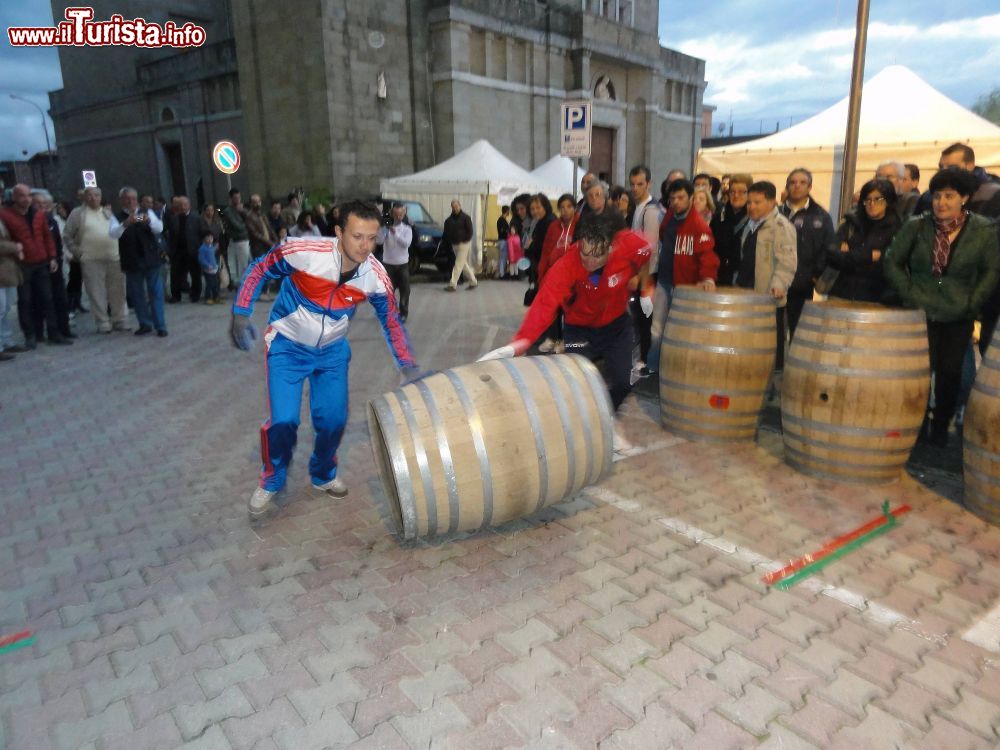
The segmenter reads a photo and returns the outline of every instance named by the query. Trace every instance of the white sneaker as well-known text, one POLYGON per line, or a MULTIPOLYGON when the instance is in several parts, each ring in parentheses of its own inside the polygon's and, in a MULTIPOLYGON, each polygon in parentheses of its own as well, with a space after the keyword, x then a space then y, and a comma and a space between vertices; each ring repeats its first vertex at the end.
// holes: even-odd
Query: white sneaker
POLYGON ((248 513, 251 521, 257 521, 265 518, 278 511, 279 508, 273 500, 277 492, 269 491, 261 487, 257 487, 253 493, 248 503, 248 513))
POLYGON ((345 483, 338 477, 326 483, 317 485, 316 483, 312 485, 315 490, 326 493, 328 495, 337 498, 342 498, 348 496, 348 489, 345 483))
POLYGON ((539 347, 539 351, 543 353, 547 353, 551 352, 554 348, 556 342, 550 338, 546 338, 543 342, 539 347))
POLYGON ((624 453, 633 449, 634 446, 624 436, 624 431, 622 426, 616 418, 613 428, 613 451, 617 453, 624 453))
POLYGON ((560 340, 561 341, 556 341, 553 350, 554 354, 561 354, 565 353, 565 346, 564 342, 560 340))

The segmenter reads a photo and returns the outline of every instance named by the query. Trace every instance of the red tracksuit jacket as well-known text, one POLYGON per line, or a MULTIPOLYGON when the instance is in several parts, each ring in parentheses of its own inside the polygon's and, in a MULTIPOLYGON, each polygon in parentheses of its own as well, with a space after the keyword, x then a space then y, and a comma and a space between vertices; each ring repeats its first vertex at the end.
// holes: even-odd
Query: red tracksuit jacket
POLYGON ((603 327, 625 314, 631 293, 627 283, 649 262, 651 251, 648 239, 632 230, 623 230, 614 237, 607 263, 599 272, 597 283, 593 283, 580 258, 578 244, 571 245, 567 251, 548 271, 535 299, 514 339, 537 340, 555 318, 557 309, 563 307, 565 324, 595 328, 603 327))

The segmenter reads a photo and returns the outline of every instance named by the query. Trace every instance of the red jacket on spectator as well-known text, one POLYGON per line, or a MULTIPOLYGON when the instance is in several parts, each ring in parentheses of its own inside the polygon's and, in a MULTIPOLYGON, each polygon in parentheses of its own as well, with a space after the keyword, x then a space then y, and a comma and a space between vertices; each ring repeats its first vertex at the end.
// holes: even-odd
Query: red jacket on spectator
POLYGON ((55 243, 48 226, 47 216, 44 212, 35 210, 30 230, 26 217, 9 208, 1 208, 0 217, 7 228, 13 242, 22 244, 24 257, 22 264, 29 265, 42 263, 56 259, 55 243))
POLYGON ((542 253, 538 270, 538 279, 540 283, 546 273, 567 250, 573 243, 573 236, 579 216, 574 214, 569 227, 564 227, 561 220, 552 221, 544 239, 542 253))
POLYGON ((647 265, 651 254, 649 242, 644 236, 630 230, 622 230, 615 235, 606 265, 592 276, 584 267, 575 244, 550 268, 519 330, 512 340, 523 339, 534 342, 552 324, 558 309, 563 307, 565 324, 586 327, 599 328, 607 325, 626 313, 630 292, 627 282, 647 265))
MULTIPOLYGON (((689 210, 687 215, 678 228, 673 247, 669 248, 661 245, 661 259, 667 252, 673 256, 673 286, 692 285, 708 279, 716 282, 720 261, 714 251, 715 239, 707 223, 695 210, 689 210)), ((667 223, 673 219, 673 212, 668 212, 660 228, 661 244, 664 238, 667 223)))

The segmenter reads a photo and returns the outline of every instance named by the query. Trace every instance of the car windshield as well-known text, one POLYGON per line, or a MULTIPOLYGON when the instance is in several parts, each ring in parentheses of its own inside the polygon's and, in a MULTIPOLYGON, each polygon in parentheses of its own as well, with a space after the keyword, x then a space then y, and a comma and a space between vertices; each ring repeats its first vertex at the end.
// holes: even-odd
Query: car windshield
POLYGON ((420 203, 407 201, 405 203, 407 210, 407 216, 410 221, 421 223, 435 223, 434 221, 420 203))

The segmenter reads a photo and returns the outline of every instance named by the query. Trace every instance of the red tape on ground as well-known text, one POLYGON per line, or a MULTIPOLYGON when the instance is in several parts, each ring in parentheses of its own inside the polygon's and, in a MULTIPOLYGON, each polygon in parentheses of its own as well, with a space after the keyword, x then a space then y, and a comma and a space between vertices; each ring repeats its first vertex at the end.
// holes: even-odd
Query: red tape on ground
POLYGON ((2 647, 30 637, 32 635, 32 631, 26 630, 8 636, 0 637, 0 647, 2 647))
POLYGON ((816 551, 793 561, 781 569, 765 575, 762 580, 769 585, 773 584, 789 576, 811 564, 828 556, 841 547, 883 525, 888 522, 888 516, 898 517, 912 510, 911 506, 903 505, 898 508, 874 519, 852 531, 836 538, 816 551))

